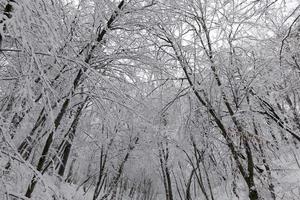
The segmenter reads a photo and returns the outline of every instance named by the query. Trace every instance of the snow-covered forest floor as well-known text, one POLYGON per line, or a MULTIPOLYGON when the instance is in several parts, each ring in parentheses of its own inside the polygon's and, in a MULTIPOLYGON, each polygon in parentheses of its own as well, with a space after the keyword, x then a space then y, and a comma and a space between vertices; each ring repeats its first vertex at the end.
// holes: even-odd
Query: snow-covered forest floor
POLYGON ((0 200, 220 200, 300 200, 300 3, 296 0, 21 0, 0 0, 0 200))

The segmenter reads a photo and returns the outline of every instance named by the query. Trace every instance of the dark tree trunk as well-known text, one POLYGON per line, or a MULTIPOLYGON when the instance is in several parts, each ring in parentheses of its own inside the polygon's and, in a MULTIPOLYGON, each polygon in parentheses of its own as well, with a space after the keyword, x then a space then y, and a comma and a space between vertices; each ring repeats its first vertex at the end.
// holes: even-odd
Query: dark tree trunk
POLYGON ((85 101, 80 104, 77 109, 77 111, 74 117, 74 119, 71 125, 64 138, 65 138, 60 146, 64 146, 62 154, 62 161, 59 165, 59 167, 58 174, 62 177, 63 177, 68 159, 70 154, 71 149, 73 140, 75 136, 77 127, 79 122, 80 117, 82 113, 83 109, 86 104, 87 100, 88 102, 88 97, 86 97, 85 101))

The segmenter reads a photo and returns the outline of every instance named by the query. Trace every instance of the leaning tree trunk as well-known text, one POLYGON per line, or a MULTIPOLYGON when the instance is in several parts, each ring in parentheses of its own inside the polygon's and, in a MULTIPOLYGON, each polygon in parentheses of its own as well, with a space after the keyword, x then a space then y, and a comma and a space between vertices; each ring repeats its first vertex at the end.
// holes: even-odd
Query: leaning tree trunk
MULTIPOLYGON (((53 141, 53 137, 55 132, 59 126, 66 112, 71 100, 70 98, 72 97, 75 91, 78 87, 80 83, 82 77, 87 69, 88 68, 83 68, 85 69, 79 69, 79 70, 73 82, 72 87, 68 95, 67 94, 68 97, 64 102, 59 113, 54 121, 54 130, 51 131, 47 139, 37 166, 37 171, 41 172, 42 171, 49 151, 53 141)), ((102 30, 98 33, 98 37, 96 38, 96 42, 91 46, 86 57, 85 58, 84 63, 89 64, 92 57, 92 55, 97 46, 97 44, 101 43, 101 42, 109 29, 110 31, 113 22, 115 21, 119 14, 119 11, 123 9, 125 2, 126 1, 122 0, 119 4, 118 6, 118 10, 113 12, 113 13, 110 18, 107 22, 106 26, 107 28, 102 30)), ((27 189, 25 196, 29 198, 30 198, 37 182, 38 181, 36 175, 34 175, 27 189)), ((85 47, 79 54, 82 55, 84 52, 85 47)))
MULTIPOLYGON (((224 103, 236 128, 238 133, 241 135, 247 158, 246 162, 247 168, 244 167, 242 163, 243 160, 237 150, 234 144, 233 138, 231 136, 228 132, 221 118, 218 116, 216 111, 209 100, 206 93, 202 91, 203 95, 200 94, 190 76, 189 68, 190 69, 188 62, 183 55, 178 44, 169 36, 166 36, 169 43, 173 49, 187 79, 189 84, 191 87, 193 92, 202 105, 206 107, 209 113, 213 118, 216 124, 221 131, 221 134, 224 138, 228 147, 231 152, 235 162, 242 176, 245 181, 248 188, 249 194, 249 198, 252 200, 258 200, 258 193, 255 186, 254 179, 254 175, 253 170, 254 166, 251 149, 249 144, 244 136, 242 137, 245 133, 240 123, 235 116, 233 110, 223 90, 222 92, 222 86, 221 81, 218 75, 217 76, 216 68, 212 59, 212 50, 210 46, 209 51, 207 53, 211 62, 211 69, 213 73, 218 86, 221 88, 221 95, 224 103)), ((208 36, 207 40, 209 44, 211 43, 208 36)), ((202 28, 207 31, 205 26, 202 28)))

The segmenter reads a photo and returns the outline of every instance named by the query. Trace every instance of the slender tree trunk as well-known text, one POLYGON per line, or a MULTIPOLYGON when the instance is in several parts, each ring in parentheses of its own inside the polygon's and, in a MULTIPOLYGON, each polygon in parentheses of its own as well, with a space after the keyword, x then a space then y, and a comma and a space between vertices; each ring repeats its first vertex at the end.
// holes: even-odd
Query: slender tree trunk
POLYGON ((160 164, 162 175, 164 186, 166 198, 166 200, 173 200, 172 185, 170 174, 170 171, 168 166, 169 150, 167 145, 166 143, 166 148, 164 148, 162 142, 159 145, 159 156, 160 164))
MULTIPOLYGON (((275 189, 275 187, 273 183, 272 182, 272 177, 270 168, 265 156, 265 154, 261 143, 258 139, 258 144, 261 155, 263 159, 263 164, 266 170, 268 180, 269 184, 268 182, 268 188, 270 192, 271 196, 273 200, 276 200, 275 189)), ((254 133, 258 136, 259 136, 258 131, 258 127, 256 126, 254 118, 252 119, 253 123, 254 133)))
POLYGON ((85 106, 88 99, 88 97, 86 97, 85 101, 80 104, 77 109, 77 111, 74 117, 74 119, 71 125, 64 138, 65 138, 60 146, 64 146, 62 154, 62 161, 59 165, 58 174, 62 177, 63 177, 67 163, 71 149, 73 140, 75 136, 77 127, 79 122, 80 117, 82 113, 84 106, 85 106))
MULTIPOLYGON (((37 171, 41 172, 43 169, 44 164, 52 143, 54 134, 54 130, 55 132, 59 126, 64 115, 69 105, 70 100, 71 99, 67 98, 62 106, 62 107, 54 122, 54 129, 49 135, 46 141, 45 145, 43 149, 42 154, 38 162, 37 169, 37 171)), ((33 191, 38 180, 37 179, 36 175, 34 175, 29 186, 28 187, 25 196, 29 198, 30 198, 33 191)), ((81 76, 77 76, 75 80, 74 83, 78 82, 77 81, 76 79, 79 78, 79 80, 81 76)), ((79 73, 80 75, 80 72, 79 73)))
MULTIPOLYGON (((51 132, 48 137, 43 150, 42 155, 39 160, 38 162, 37 171, 41 171, 43 167, 46 160, 46 157, 50 149, 51 144, 52 144, 54 132, 58 127, 59 126, 64 115, 65 114, 70 102, 70 98, 73 94, 77 88, 80 82, 82 76, 87 69, 85 68, 84 70, 80 69, 77 74, 75 79, 74 79, 72 87, 70 92, 69 93, 69 98, 66 99, 63 104, 61 109, 54 122, 54 131, 51 131, 51 132)), ((116 11, 112 14, 106 25, 107 28, 100 31, 96 40, 99 44, 102 41, 104 36, 107 32, 107 30, 110 30, 112 24, 116 19, 119 14, 119 12, 124 6, 125 1, 123 0, 119 3, 118 8, 119 10, 116 11)), ((37 182, 36 176, 34 175, 28 188, 25 195, 26 197, 30 198, 33 191, 37 182)), ((90 49, 85 59, 85 63, 89 64, 90 60, 92 57, 93 52, 95 49, 97 44, 93 44, 90 49)), ((79 54, 83 54, 82 50, 79 54)))
MULTIPOLYGON (((231 152, 238 168, 248 187, 249 193, 249 198, 252 200, 258 200, 258 194, 255 187, 253 176, 250 174, 248 175, 242 164, 241 160, 241 156, 238 152, 231 137, 228 133, 221 119, 217 115, 215 110, 208 99, 206 94, 204 92, 204 99, 200 94, 198 90, 196 89, 194 84, 190 76, 188 71, 189 67, 188 68, 188 63, 180 52, 179 48, 175 42, 174 43, 172 39, 168 38, 169 42, 172 46, 181 65, 185 75, 193 91, 200 103, 206 107, 220 130, 222 135, 226 141, 227 145, 231 152)), ((234 113, 226 97, 225 93, 221 90, 222 98, 229 113, 233 122, 237 129, 239 134, 242 135, 244 134, 244 130, 234 115, 234 113)), ((249 168, 254 167, 253 163, 251 150, 249 144, 245 140, 247 139, 243 138, 244 142, 243 143, 247 157, 248 172, 254 170, 249 168)), ((212 70, 218 85, 221 87, 222 85, 212 61, 211 68, 212 70)), ((211 53, 208 53, 210 59, 212 59, 211 53)), ((212 52, 212 50, 209 51, 212 52)))

